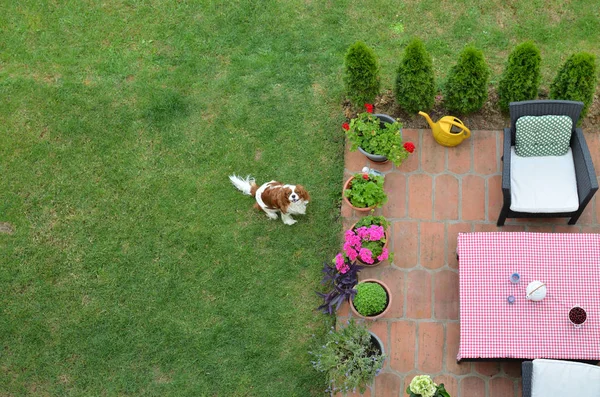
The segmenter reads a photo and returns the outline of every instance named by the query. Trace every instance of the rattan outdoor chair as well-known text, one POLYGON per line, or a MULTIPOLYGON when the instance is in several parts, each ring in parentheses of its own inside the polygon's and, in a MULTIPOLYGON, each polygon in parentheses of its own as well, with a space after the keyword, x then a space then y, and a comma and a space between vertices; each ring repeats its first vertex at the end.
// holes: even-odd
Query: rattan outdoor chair
POLYGON ((551 218, 566 217, 570 218, 568 224, 574 225, 598 189, 598 183, 590 154, 582 129, 576 127, 583 107, 583 102, 555 100, 535 100, 510 103, 510 127, 504 129, 502 182, 503 204, 497 223, 498 226, 503 226, 507 218, 551 218), (567 160, 561 158, 565 156, 541 157, 525 157, 515 156, 516 123, 522 116, 548 116, 569 116, 572 121, 569 156, 567 160), (510 174, 524 170, 532 174, 518 180, 523 174, 510 174), (516 201, 526 202, 526 205, 515 206, 516 201), (570 173, 563 183, 561 175, 570 173), (542 159, 539 166, 535 166, 536 159, 542 159), (556 162, 548 167, 544 161, 556 162), (567 191, 573 193, 565 199, 567 191), (524 201, 519 196, 528 195, 524 201), (544 184, 543 189, 539 188, 540 184, 544 184), (547 175, 542 174, 548 169, 547 175), (535 206, 540 202, 540 207, 535 206), (521 164, 528 162, 526 166, 521 164))

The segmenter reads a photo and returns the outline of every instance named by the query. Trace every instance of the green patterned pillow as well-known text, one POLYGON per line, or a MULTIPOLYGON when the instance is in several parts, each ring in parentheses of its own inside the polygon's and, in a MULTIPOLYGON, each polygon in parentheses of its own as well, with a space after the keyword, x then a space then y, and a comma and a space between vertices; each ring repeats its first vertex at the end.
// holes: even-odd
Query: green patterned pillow
POLYGON ((571 132, 572 128, 572 119, 568 116, 545 115, 547 116, 525 116, 521 117, 517 120, 515 125, 516 129, 515 150, 516 154, 523 157, 546 156, 561 156, 566 154, 570 145, 571 132))

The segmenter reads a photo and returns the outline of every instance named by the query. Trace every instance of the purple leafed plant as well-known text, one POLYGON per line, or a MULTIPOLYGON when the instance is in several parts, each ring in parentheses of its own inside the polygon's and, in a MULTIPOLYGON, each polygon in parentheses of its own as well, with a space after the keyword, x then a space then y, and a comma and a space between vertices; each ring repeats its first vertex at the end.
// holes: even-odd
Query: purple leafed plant
POLYGON ((339 254, 336 258, 336 264, 324 263, 323 270, 324 275, 321 284, 325 285, 329 285, 333 288, 328 292, 323 293, 317 292, 318 295, 323 298, 324 303, 317 308, 325 314, 332 314, 339 309, 340 305, 345 301, 353 298, 356 293, 354 287, 358 282, 358 273, 363 267, 350 262, 347 258, 339 254))

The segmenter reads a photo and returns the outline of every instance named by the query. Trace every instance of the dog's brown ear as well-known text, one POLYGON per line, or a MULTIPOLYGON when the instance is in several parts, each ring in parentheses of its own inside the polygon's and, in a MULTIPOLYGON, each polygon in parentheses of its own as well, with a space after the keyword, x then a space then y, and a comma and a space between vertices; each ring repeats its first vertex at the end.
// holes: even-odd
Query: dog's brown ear
POLYGON ((304 201, 310 201, 310 196, 306 189, 301 185, 296 185, 296 192, 300 198, 304 201))
POLYGON ((280 210, 282 214, 286 214, 287 213, 287 209, 290 203, 289 200, 289 195, 291 195, 292 191, 290 188, 284 187, 286 188, 277 189, 276 197, 275 202, 276 207, 280 210))

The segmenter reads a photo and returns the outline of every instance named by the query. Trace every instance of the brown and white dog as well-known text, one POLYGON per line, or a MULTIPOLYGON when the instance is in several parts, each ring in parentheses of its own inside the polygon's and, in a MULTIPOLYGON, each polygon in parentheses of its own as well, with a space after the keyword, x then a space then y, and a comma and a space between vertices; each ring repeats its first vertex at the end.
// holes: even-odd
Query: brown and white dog
POLYGON ((263 210, 270 219, 277 219, 277 212, 281 213, 281 217, 284 224, 289 225, 294 225, 297 221, 292 218, 291 215, 304 215, 306 212, 306 207, 311 197, 302 185, 289 185, 274 181, 267 182, 260 186, 257 185, 254 179, 248 176, 244 179, 234 174, 229 177, 234 186, 245 194, 253 196, 256 198, 255 208, 263 210))

